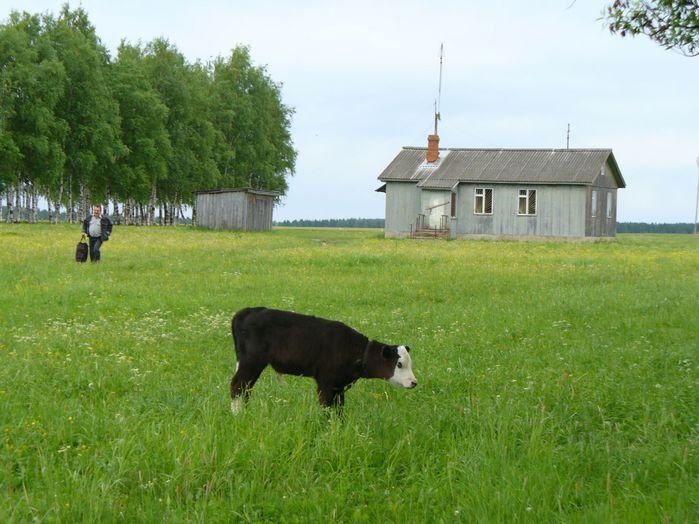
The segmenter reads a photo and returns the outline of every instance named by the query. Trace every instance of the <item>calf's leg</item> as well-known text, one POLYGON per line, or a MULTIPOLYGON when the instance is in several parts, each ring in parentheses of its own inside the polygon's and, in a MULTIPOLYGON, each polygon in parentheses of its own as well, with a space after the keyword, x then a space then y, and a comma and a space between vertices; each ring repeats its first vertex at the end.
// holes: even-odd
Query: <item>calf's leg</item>
POLYGON ((333 408, 340 412, 344 404, 344 388, 339 388, 333 385, 319 383, 317 388, 319 401, 324 407, 333 408))
POLYGON ((248 364, 242 365, 238 362, 236 371, 231 381, 230 389, 231 393, 231 410, 233 414, 238 414, 242 407, 242 402, 248 399, 252 388, 267 364, 248 364))

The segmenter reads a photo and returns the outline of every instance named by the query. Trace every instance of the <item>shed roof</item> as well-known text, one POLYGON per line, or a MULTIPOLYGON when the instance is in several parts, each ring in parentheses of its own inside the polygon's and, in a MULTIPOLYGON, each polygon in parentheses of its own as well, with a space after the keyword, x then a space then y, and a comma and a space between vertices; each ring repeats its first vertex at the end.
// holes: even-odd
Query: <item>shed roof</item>
POLYGON ((195 195, 200 194, 219 194, 228 193, 243 192, 256 195, 263 196, 277 197, 281 195, 281 193, 276 191, 271 191, 254 189, 250 188, 231 188, 227 189, 223 188, 221 189, 203 190, 194 192, 195 195))
POLYGON ((460 148, 440 149, 440 157, 434 164, 425 161, 426 147, 404 147, 378 178, 382 181, 417 181, 419 186, 428 189, 450 189, 460 182, 483 182, 487 183, 592 185, 599 173, 601 168, 608 162, 618 187, 622 188, 626 186, 611 149, 464 149, 460 148))

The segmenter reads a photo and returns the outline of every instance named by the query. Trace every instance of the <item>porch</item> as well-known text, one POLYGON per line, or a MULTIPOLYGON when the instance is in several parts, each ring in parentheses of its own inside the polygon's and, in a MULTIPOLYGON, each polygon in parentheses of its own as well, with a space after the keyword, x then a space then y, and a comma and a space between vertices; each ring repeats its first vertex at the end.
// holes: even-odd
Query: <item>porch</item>
POLYGON ((428 218, 425 214, 418 214, 415 221, 415 224, 411 224, 410 231, 410 238, 417 239, 449 239, 449 215, 441 215, 439 218, 439 225, 430 225, 430 222, 428 218))

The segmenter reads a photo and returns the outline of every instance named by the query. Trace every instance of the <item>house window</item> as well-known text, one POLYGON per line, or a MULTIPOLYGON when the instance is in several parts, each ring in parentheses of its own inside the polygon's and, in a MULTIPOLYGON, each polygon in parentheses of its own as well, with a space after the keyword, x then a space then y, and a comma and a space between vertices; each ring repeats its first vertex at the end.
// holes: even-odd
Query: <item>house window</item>
POLYGON ((475 188, 474 211, 475 214, 493 214, 493 192, 492 188, 475 188))
POLYGON ((607 209, 606 214, 608 219, 612 219, 612 193, 608 191, 607 196, 607 209))
POLYGON ((519 196, 518 215, 536 215, 537 205, 536 190, 532 189, 519 189, 519 196))
POLYGON ((600 169, 600 171, 599 176, 601 177, 605 176, 605 167, 603 164, 600 169))
POLYGON ((597 192, 598 191, 594 190, 591 193, 591 217, 596 217, 597 215, 597 192))
POLYGON ((456 191, 452 191, 451 193, 450 208, 451 213, 451 217, 454 218, 457 216, 457 195, 456 191))

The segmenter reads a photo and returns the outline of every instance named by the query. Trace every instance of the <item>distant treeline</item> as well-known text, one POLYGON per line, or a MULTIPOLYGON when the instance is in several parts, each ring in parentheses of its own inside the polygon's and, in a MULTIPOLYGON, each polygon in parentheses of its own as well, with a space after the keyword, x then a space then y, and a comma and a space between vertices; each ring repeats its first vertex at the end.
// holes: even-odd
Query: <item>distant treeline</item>
POLYGON ((295 220, 275 221, 273 225, 285 227, 322 227, 345 228, 384 228, 385 220, 378 218, 374 219, 360 218, 352 218, 348 219, 333 219, 311 220, 295 220))
POLYGON ((617 233, 670 233, 674 234, 683 233, 694 233, 694 223, 656 223, 634 222, 619 222, 617 225, 617 233))
MULTIPOLYGON (((347 228, 384 228, 385 220, 378 218, 374 219, 356 218, 348 219, 296 220, 275 221, 274 226, 291 227, 324 227, 347 228)), ((656 223, 634 222, 621 222, 617 224, 617 233, 665 233, 680 234, 693 233, 695 226, 691 223, 656 223)))
MULTIPOLYGON (((320 219, 312 220, 308 219, 276 221, 273 222, 274 226, 286 227, 347 228, 374 228, 383 229, 385 225, 385 220, 381 218, 351 218, 347 219, 320 219)), ((618 222, 617 227, 617 233, 656 233, 679 234, 690 234, 694 232, 694 223, 657 223, 635 222, 618 222)), ((50 221, 49 213, 46 209, 38 211, 38 221, 50 221)), ((8 221, 7 207, 0 205, 0 216, 3 221, 8 221)), ((191 218, 187 217, 179 223, 191 224, 191 218)), ((156 216, 154 223, 158 224, 163 221, 156 216)), ((66 220, 65 213, 61 213, 61 220, 66 220)))

